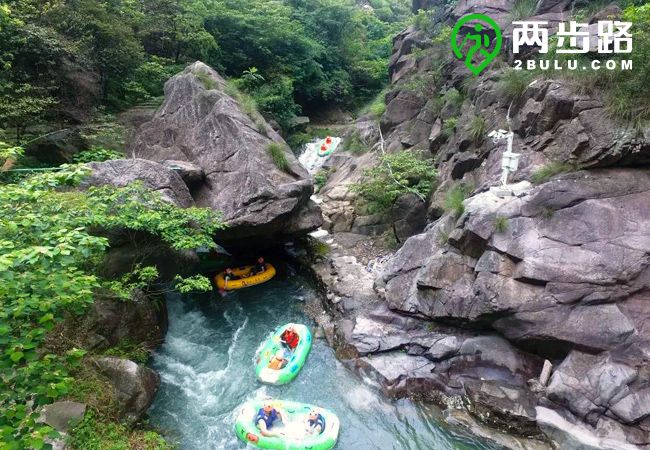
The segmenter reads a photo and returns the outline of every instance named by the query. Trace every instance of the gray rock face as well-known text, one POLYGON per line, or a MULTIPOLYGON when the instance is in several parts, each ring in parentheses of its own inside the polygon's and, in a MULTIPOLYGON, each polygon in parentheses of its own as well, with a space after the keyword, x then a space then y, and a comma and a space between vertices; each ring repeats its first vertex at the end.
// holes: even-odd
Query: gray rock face
MULTIPOLYGON (((514 187, 518 196, 499 198, 493 189, 465 200, 465 214, 454 223, 446 244, 440 240, 441 231, 450 226, 441 220, 424 233, 410 238, 386 266, 380 282, 385 285, 387 306, 397 312, 433 320, 495 330, 510 341, 551 359, 561 358, 572 349, 553 374, 545 395, 550 402, 571 412, 578 419, 607 436, 606 427, 624 427, 627 443, 642 444, 650 435, 650 372, 646 371, 650 349, 648 342, 650 266, 650 173, 645 170, 612 169, 600 171, 570 173, 537 187, 522 183, 514 187), (495 217, 502 217, 506 225, 496 229, 495 217)), ((537 401, 524 383, 519 388, 524 400, 513 397, 493 395, 488 404, 510 416, 535 418, 534 407, 537 401), (511 399, 507 406, 499 407, 494 398, 511 399)), ((442 349, 429 349, 425 354, 434 359, 452 354, 463 334, 451 331, 442 349)), ((380 351, 395 340, 389 335, 373 345, 366 335, 361 340, 360 350, 374 348, 380 351)), ((483 396, 483 387, 464 384, 466 394, 475 399, 483 396)), ((409 333, 398 342, 407 347, 424 338, 409 333)), ((471 373, 477 366, 464 366, 463 374, 471 373)))
POLYGON ((622 440, 600 436, 591 429, 581 424, 574 419, 570 420, 564 417, 556 411, 545 407, 537 406, 536 411, 537 423, 554 442, 563 450, 639 450, 638 446, 625 442, 624 435, 622 440))
POLYGON ((167 327, 167 313, 164 299, 150 298, 140 291, 136 291, 129 301, 113 298, 96 298, 81 322, 76 327, 78 333, 76 337, 83 340, 84 347, 96 350, 103 350, 125 341, 139 344, 146 348, 153 349, 163 342, 167 327))
POLYGON ((39 420, 51 426, 60 432, 66 432, 72 427, 78 424, 84 417, 87 405, 82 403, 70 401, 61 401, 43 406, 39 420))
POLYGON ((158 374, 149 368, 141 366, 130 360, 114 357, 103 357, 96 360, 95 362, 100 371, 108 378, 114 389, 116 398, 119 403, 120 414, 122 419, 130 423, 134 423, 138 421, 151 404, 160 382, 158 374))
POLYGON ((259 117, 253 119, 244 113, 234 98, 228 95, 225 81, 211 68, 197 61, 165 84, 165 101, 152 120, 140 127, 131 146, 137 157, 159 162, 170 160, 189 162, 204 172, 204 180, 192 187, 192 196, 198 206, 210 207, 223 213, 229 229, 219 234, 221 241, 232 239, 283 237, 313 230, 321 224, 319 209, 308 205, 313 186, 308 174, 297 161, 282 139, 259 117), (275 143, 283 147, 288 166, 286 172, 277 168, 268 150, 268 146, 275 143))
POLYGON ((94 186, 111 185, 117 187, 123 187, 136 182, 141 182, 148 190, 159 192, 164 199, 180 207, 187 207, 195 205, 186 185, 181 177, 175 171, 155 162, 142 159, 123 159, 89 164, 92 170, 91 175, 84 181, 84 185, 94 186))
POLYGON ((619 423, 626 427, 627 441, 636 444, 644 444, 650 429, 650 388, 648 384, 648 364, 650 357, 650 346, 644 342, 618 348, 595 355, 573 350, 555 371, 547 389, 547 395, 550 400, 570 411, 574 415, 597 429, 602 427, 603 422, 619 423))
POLYGON ((186 184, 188 186, 193 186, 203 181, 205 174, 201 168, 191 163, 185 161, 167 160, 163 162, 164 166, 178 173, 186 184))

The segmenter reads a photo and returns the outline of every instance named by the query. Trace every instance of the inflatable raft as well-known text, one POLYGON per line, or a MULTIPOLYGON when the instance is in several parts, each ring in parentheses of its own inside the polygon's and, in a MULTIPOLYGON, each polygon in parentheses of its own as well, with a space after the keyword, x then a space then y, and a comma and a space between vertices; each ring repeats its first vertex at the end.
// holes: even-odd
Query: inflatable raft
POLYGON ((261 434, 254 421, 259 409, 263 407, 263 400, 250 400, 243 405, 235 423, 235 432, 242 441, 263 449, 300 450, 327 450, 335 446, 339 434, 340 424, 338 417, 331 411, 310 405, 292 401, 276 400, 272 402, 275 409, 279 410, 283 416, 286 423, 279 422, 270 429, 283 434, 279 436, 268 437, 261 434), (305 423, 308 413, 314 409, 325 418, 325 430, 319 434, 307 434, 305 423))
POLYGON ((337 148, 341 141, 341 138, 333 138, 328 136, 325 140, 323 140, 321 145, 318 151, 318 156, 325 157, 331 154, 337 148))
POLYGON ((215 278, 215 283, 219 289, 228 290, 233 290, 240 289, 260 284, 270 280, 276 275, 276 270, 272 264, 266 262, 266 270, 263 272, 255 275, 251 275, 252 266, 245 266, 232 269, 233 273, 241 279, 231 280, 226 282, 224 278, 225 272, 218 273, 215 278))
POLYGON ((268 338, 263 344, 257 355, 255 368, 257 377, 263 382, 276 385, 280 385, 288 383, 295 378, 303 366, 311 349, 312 339, 309 328, 301 324, 286 324, 276 329, 271 337, 268 338), (278 370, 272 369, 268 367, 271 360, 278 351, 285 349, 279 339, 286 328, 291 325, 294 327, 294 331, 299 335, 299 341, 297 347, 292 351, 285 350, 285 358, 289 360, 284 367, 278 370))

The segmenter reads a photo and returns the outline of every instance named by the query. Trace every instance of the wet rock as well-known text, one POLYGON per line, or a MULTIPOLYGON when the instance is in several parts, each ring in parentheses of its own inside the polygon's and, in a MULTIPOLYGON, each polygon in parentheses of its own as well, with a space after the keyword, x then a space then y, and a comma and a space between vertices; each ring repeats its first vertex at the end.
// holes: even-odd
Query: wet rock
POLYGON ((640 448, 627 442, 599 436, 594 431, 574 420, 568 420, 556 411, 544 407, 538 406, 536 409, 536 418, 538 424, 545 434, 564 450, 636 450, 640 448))
POLYGON ((412 393, 424 391, 430 386, 431 372, 436 365, 424 357, 411 356, 400 352, 395 353, 383 353, 367 357, 359 358, 356 363, 360 369, 370 370, 373 375, 381 384, 388 393, 398 396, 407 396, 412 393))
POLYGON ((113 387, 116 398, 119 404, 119 413, 124 422, 135 423, 140 419, 152 403, 160 382, 158 374, 149 368, 141 366, 130 360, 114 357, 104 357, 95 359, 95 363, 102 374, 106 376, 113 387))
POLYGON ((318 209, 308 200, 314 190, 311 179, 281 138, 259 115, 250 117, 241 108, 235 99, 226 93, 225 81, 211 67, 197 61, 165 84, 165 101, 152 120, 140 126, 131 148, 138 157, 160 162, 168 160, 188 162, 200 168, 205 174, 204 180, 193 187, 192 194, 197 206, 204 206, 222 212, 228 228, 217 235, 223 241, 240 241, 254 237, 259 241, 271 238, 281 239, 311 231, 322 223, 318 209), (272 144, 280 145, 287 162, 286 171, 277 167, 267 149, 272 144), (210 80, 204 83, 196 74, 210 80))

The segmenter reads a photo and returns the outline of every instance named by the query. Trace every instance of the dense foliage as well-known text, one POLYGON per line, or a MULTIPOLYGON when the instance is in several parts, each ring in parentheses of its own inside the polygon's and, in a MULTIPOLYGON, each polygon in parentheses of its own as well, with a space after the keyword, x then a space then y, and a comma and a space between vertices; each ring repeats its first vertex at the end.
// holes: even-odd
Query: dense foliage
POLYGON ((382 157, 379 165, 364 172, 366 178, 363 182, 353 185, 354 190, 366 204, 371 213, 389 210, 399 197, 408 193, 413 193, 425 199, 431 192, 437 175, 433 162, 429 160, 421 160, 414 152, 406 151, 393 154, 388 154, 382 157))
POLYGON ((360 8, 354 0, 145 0, 141 2, 93 0, 63 0, 45 3, 35 0, 9 0, 0 10, 0 124, 12 128, 19 142, 26 127, 47 115, 61 119, 67 116, 77 119, 79 106, 104 106, 120 109, 148 98, 162 95, 163 82, 189 62, 199 59, 238 81, 239 87, 253 96, 263 113, 285 123, 303 107, 309 109, 331 102, 348 105, 370 98, 387 82, 387 63, 391 48, 391 38, 409 15, 408 1, 371 0, 369 5, 360 8))
MULTIPOLYGON (((72 381, 70 374, 85 352, 75 348, 62 355, 48 351, 42 346, 46 335, 67 314, 80 314, 99 291, 109 291, 127 300, 131 289, 148 284, 156 278, 158 272, 152 267, 137 267, 134 272, 118 280, 106 280, 99 275, 103 255, 109 243, 107 238, 97 234, 97 230, 135 230, 158 237, 175 249, 190 249, 214 246, 211 235, 223 226, 218 215, 206 209, 180 209, 162 200, 157 193, 149 192, 137 184, 122 188, 96 187, 82 191, 74 188, 89 172, 84 166, 64 166, 61 170, 34 175, 14 184, 0 184, 0 203, 3 207, 0 227, 0 449, 42 448, 46 437, 55 435, 54 429, 36 421, 38 407, 69 393, 72 381)), ((195 286, 205 285, 205 281, 191 280, 189 284, 195 286)))

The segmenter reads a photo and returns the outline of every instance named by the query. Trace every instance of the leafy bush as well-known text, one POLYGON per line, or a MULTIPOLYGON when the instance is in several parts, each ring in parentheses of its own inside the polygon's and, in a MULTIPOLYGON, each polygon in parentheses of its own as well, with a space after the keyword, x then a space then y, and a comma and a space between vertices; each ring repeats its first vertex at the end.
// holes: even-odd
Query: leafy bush
POLYGON ((494 225, 494 231, 497 233, 502 233, 506 231, 507 229, 508 223, 508 219, 505 217, 501 216, 497 216, 494 220, 493 227, 494 225))
MULTIPOLYGON (((93 300, 96 290, 121 291, 128 289, 120 280, 107 280, 101 276, 101 263, 108 245, 108 238, 92 234, 91 230, 129 230, 142 232, 159 238, 177 250, 214 246, 213 235, 216 230, 224 228, 219 215, 208 209, 179 208, 161 199, 158 193, 148 191, 138 184, 117 188, 109 186, 93 187, 83 191, 71 190, 90 172, 83 166, 62 166, 61 170, 33 175, 16 184, 0 184, 0 204, 11 205, 0 217, 0 343, 0 375, 4 381, 0 387, 0 422, 2 426, 0 445, 10 448, 41 448, 45 438, 55 436, 56 432, 47 425, 35 422, 37 408, 70 393, 74 382, 71 373, 78 365, 85 352, 75 348, 59 353, 43 348, 45 337, 67 315, 81 314, 93 300)), ((152 271, 141 270, 143 276, 152 271)))
POLYGON ((461 183, 452 188, 447 192, 445 196, 444 209, 448 212, 452 212, 456 217, 460 217, 464 213, 465 209, 463 203, 467 196, 472 192, 473 188, 467 184, 461 183))
POLYGON ((316 173, 314 177, 314 181, 316 189, 316 191, 320 191, 321 188, 327 183, 329 172, 326 170, 321 169, 316 173))
POLYGON ((175 279, 176 283, 174 287, 178 292, 186 294, 196 292, 208 292, 213 288, 209 279, 202 275, 195 275, 193 276, 183 278, 178 275, 175 279))
POLYGON ((433 98, 438 94, 441 83, 441 74, 439 70, 433 70, 422 74, 418 74, 412 77, 406 82, 398 86, 400 90, 402 90, 415 93, 416 95, 428 98, 433 98))
POLYGON ((446 105, 450 105, 456 109, 459 109, 462 105, 465 99, 462 93, 454 88, 451 88, 444 94, 443 99, 446 105))
POLYGON ((368 149, 368 145, 363 141, 359 132, 355 130, 351 135, 344 139, 343 145, 342 147, 343 151, 348 151, 355 155, 359 155, 365 153, 368 149))
MULTIPOLYGON (((274 118, 283 129, 289 129, 295 116, 299 114, 301 110, 300 106, 295 103, 294 98, 294 90, 293 81, 288 77, 280 77, 270 83, 264 83, 257 86, 248 91, 254 103, 245 107, 251 109, 259 109, 265 116, 274 118)), ((246 112, 250 115, 252 113, 246 112)))
POLYGON ((537 0, 516 0, 516 1, 510 12, 509 17, 511 21, 516 21, 524 19, 531 17, 535 14, 537 4, 537 0))
POLYGON ((475 116, 472 120, 469 125, 469 131, 470 135, 473 140, 477 145, 483 142, 485 135, 486 123, 485 119, 481 116, 475 116))
POLYGON ((308 253, 312 256, 316 258, 321 258, 327 256, 331 251, 331 247, 326 243, 320 240, 311 236, 307 238, 307 245, 308 253))
POLYGON ((367 205, 370 213, 388 211, 399 197, 410 192, 426 198, 431 193, 437 174, 432 161, 419 159, 417 155, 408 151, 403 151, 398 153, 386 155, 382 157, 378 166, 365 171, 366 181, 352 185, 353 191, 358 193, 360 197, 367 205))
POLYGON ((377 96, 373 102, 369 105, 368 110, 369 113, 376 118, 380 118, 384 114, 386 107, 384 96, 383 92, 377 96))
POLYGON ((522 70, 508 69, 501 74, 499 80, 497 88, 499 95, 503 97, 508 102, 515 102, 522 98, 527 88, 534 78, 534 74, 526 70, 522 70))
POLYGON ((73 161, 77 163, 100 162, 104 161, 124 158, 124 154, 120 152, 114 150, 98 147, 93 147, 91 149, 79 152, 79 153, 73 156, 73 161))
POLYGON ((73 448, 87 450, 125 450, 129 449, 148 450, 172 450, 174 447, 166 442, 162 436, 154 431, 132 430, 121 424, 110 423, 99 418, 96 413, 90 412, 85 415, 83 420, 75 427, 70 432, 69 442, 73 448))
POLYGON ((280 144, 274 142, 267 145, 267 151, 271 157, 276 167, 281 170, 287 172, 289 169, 289 164, 285 152, 285 148, 280 144))
POLYGON ((183 69, 184 65, 175 63, 169 59, 152 56, 149 60, 142 63, 134 72, 134 81, 138 83, 146 92, 151 97, 158 97, 163 95, 163 90, 164 84, 169 78, 183 69))
POLYGON ((452 136, 456 131, 456 128, 458 119, 456 117, 452 117, 445 120, 444 120, 442 128, 442 134, 448 138, 452 136))
POLYGON ((149 360, 150 354, 149 350, 143 345, 139 343, 134 343, 127 339, 127 340, 120 341, 118 345, 110 348, 105 351, 104 354, 110 356, 114 356, 129 359, 135 362, 144 364, 149 360))
POLYGON ((215 80, 207 73, 200 71, 198 72, 193 72, 197 79, 202 83, 203 87, 207 90, 212 90, 216 88, 218 84, 216 80, 215 80))
POLYGON ((532 174, 531 179, 532 184, 541 184, 547 181, 554 176, 563 173, 577 170, 575 166, 567 163, 561 162, 552 162, 538 169, 532 174))

